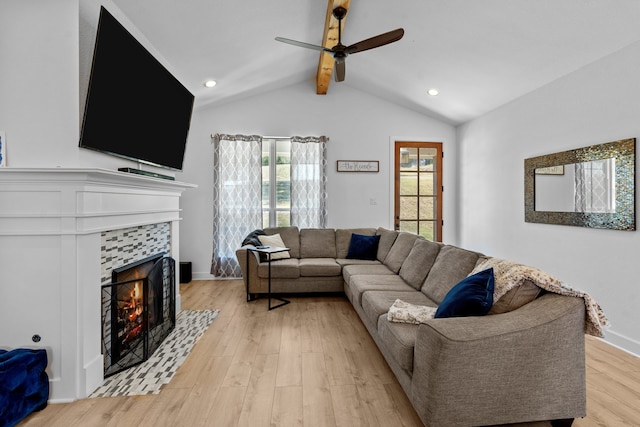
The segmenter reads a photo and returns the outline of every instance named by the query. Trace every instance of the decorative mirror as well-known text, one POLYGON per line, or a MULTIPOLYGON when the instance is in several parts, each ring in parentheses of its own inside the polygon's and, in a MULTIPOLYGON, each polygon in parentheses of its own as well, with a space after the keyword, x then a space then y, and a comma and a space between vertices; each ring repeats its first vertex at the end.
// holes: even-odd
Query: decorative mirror
POLYGON ((529 222, 624 230, 635 230, 635 138, 631 138, 532 158, 525 159, 525 221, 529 222))

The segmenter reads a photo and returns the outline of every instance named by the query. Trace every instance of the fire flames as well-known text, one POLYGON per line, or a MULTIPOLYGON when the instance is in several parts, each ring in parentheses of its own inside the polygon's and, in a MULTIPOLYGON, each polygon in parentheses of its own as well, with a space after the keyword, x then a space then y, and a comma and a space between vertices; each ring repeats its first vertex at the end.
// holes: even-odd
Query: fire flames
POLYGON ((141 333, 143 328, 142 315, 144 310, 143 308, 142 291, 141 282, 135 282, 135 284, 121 305, 121 317, 124 321, 122 344, 126 346, 141 333))

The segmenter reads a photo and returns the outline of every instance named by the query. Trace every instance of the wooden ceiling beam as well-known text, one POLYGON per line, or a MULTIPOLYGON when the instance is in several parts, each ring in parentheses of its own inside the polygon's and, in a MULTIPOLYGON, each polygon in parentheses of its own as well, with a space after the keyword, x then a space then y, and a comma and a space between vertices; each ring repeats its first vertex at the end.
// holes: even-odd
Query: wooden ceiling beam
MULTIPOLYGON (((350 0, 329 0, 328 5, 322 42, 322 46, 326 47, 330 49, 338 43, 338 20, 333 16, 332 12, 336 7, 341 6, 348 10, 350 5, 350 0)), ((334 60, 332 56, 325 52, 321 52, 320 55, 316 79, 316 90, 318 95, 326 95, 334 68, 334 60)), ((344 31, 345 17, 342 21, 342 31, 344 31)))

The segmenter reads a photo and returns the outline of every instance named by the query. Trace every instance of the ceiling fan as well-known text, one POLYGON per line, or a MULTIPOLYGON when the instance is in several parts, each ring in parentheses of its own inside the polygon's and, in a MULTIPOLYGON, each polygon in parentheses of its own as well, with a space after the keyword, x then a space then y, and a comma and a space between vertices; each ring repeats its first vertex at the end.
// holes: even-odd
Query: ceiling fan
POLYGON ((345 60, 348 55, 379 47, 399 40, 403 37, 405 31, 401 28, 369 38, 348 46, 342 45, 341 38, 342 21, 347 13, 347 9, 339 5, 333 10, 332 14, 338 21, 338 43, 331 48, 298 41, 281 37, 276 37, 275 40, 289 44, 301 47, 325 52, 332 55, 335 61, 335 82, 342 82, 345 78, 345 60))

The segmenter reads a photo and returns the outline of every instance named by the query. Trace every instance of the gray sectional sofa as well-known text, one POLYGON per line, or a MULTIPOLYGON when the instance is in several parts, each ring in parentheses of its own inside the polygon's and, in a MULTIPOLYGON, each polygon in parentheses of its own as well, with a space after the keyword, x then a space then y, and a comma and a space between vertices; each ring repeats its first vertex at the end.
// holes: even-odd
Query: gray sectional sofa
MULTIPOLYGON (((544 421, 549 425, 571 425, 572 419, 586 415, 585 355, 584 347, 585 303, 579 298, 545 292, 530 282, 511 290, 494 303, 488 315, 429 319, 419 324, 391 321, 387 313, 397 299, 419 306, 438 307, 452 287, 469 275, 480 262, 488 258, 482 254, 457 247, 429 241, 416 235, 379 228, 341 229, 302 229, 287 227, 264 229, 267 235, 279 234, 290 251, 290 258, 272 261, 272 292, 281 294, 317 292, 344 292, 380 350, 423 422, 427 426, 479 426, 544 421), (375 259, 368 260, 348 258, 352 233, 369 236, 380 235, 375 259)), ((267 293, 268 263, 260 261, 259 255, 243 246, 236 253, 249 294, 255 296, 267 293)))

